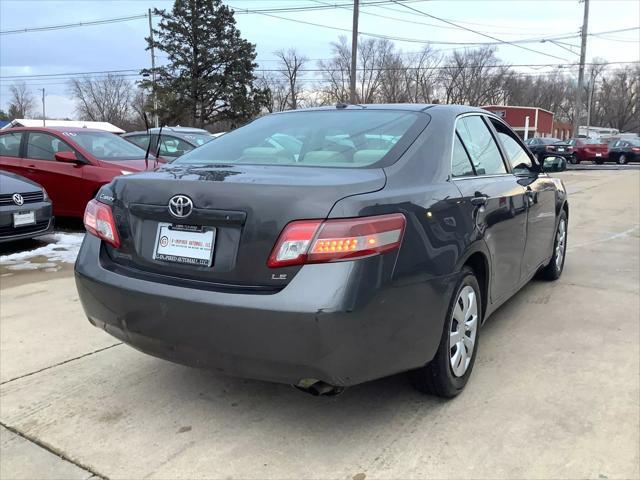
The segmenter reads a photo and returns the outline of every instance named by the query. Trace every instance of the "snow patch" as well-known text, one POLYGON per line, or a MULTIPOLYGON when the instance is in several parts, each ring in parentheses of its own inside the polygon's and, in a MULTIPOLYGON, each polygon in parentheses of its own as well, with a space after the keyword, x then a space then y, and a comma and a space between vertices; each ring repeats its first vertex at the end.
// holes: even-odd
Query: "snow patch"
POLYGON ((59 263, 74 263, 85 233, 54 233, 37 238, 40 241, 46 242, 46 245, 40 247, 32 250, 14 253, 0 256, 0 266, 6 267, 10 270, 30 270, 45 269, 49 271, 59 263), (31 261, 40 257, 43 261, 31 261))

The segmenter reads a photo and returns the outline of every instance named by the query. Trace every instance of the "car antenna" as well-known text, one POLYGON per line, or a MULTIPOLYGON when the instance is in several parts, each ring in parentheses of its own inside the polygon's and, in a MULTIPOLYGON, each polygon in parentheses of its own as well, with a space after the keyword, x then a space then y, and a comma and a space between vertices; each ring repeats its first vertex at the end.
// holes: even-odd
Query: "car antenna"
POLYGON ((161 124, 160 126, 158 138, 156 145, 156 153, 154 161, 154 168, 158 167, 157 166, 158 159, 159 155, 159 148, 161 140, 163 125, 161 124))
MULTIPOLYGON (((145 170, 148 169, 148 158, 150 150, 151 139, 149 135, 149 141, 147 145, 145 156, 145 170)), ((148 119, 146 113, 147 112, 143 112, 143 119, 145 123, 147 134, 149 134, 149 130, 149 126, 148 119)))

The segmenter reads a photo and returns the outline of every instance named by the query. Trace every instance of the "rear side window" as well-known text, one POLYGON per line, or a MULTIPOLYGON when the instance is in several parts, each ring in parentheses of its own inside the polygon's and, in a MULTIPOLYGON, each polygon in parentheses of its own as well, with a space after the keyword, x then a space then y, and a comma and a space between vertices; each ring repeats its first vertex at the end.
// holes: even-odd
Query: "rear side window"
POLYGON ((171 137, 162 135, 159 147, 159 155, 163 156, 176 157, 180 156, 194 148, 192 145, 187 142, 176 137, 171 137))
POLYGON ((14 133, 7 133, 0 136, 0 156, 15 157, 20 157, 20 145, 23 133, 21 132, 16 132, 14 133))
POLYGON ((265 116, 243 127, 230 132, 178 158, 173 164, 244 164, 364 168, 375 165, 382 166, 394 163, 428 123, 428 114, 410 111, 363 109, 336 109, 285 113, 265 116))
POLYGON ((480 116, 468 116, 458 120, 456 129, 459 135, 461 140, 469 153, 477 174, 481 175, 502 174, 507 172, 500 152, 489 129, 480 116))
POLYGON ((458 135, 456 133, 454 140, 452 159, 452 175, 455 177, 473 176, 475 174, 473 168, 471 161, 458 135))

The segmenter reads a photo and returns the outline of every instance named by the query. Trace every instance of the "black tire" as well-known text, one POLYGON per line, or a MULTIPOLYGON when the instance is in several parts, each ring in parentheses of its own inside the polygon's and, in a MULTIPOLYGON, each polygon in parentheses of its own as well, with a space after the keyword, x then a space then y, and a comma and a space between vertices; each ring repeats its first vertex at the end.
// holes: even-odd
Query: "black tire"
POLYGON ((580 164, 580 160, 574 155, 571 155, 569 161, 570 159, 570 163, 575 165, 576 164, 580 164))
POLYGON ((554 236, 554 240, 551 260, 540 272, 540 277, 547 280, 553 281, 559 279, 562 274, 566 257, 566 250, 568 235, 568 225, 566 211, 562 210, 559 216, 558 223, 554 236), (563 222, 565 226, 564 243, 564 248, 561 260, 559 262, 556 253, 558 247, 559 235, 559 231, 563 222))
POLYGON ((472 269, 465 267, 461 278, 450 301, 439 346, 435 356, 430 363, 421 368, 411 372, 412 383, 420 391, 446 398, 452 398, 459 394, 464 388, 472 372, 477 355, 482 321, 482 310, 483 300, 478 282, 472 269), (467 285, 474 289, 477 300, 477 329, 470 362, 463 376, 455 377, 450 362, 450 355, 451 349, 449 343, 450 332, 453 325, 453 310, 460 293, 467 285))
POLYGON ((604 162, 604 160, 600 159, 596 159, 595 162, 598 165, 602 165, 604 162))
POLYGON ((627 164, 627 160, 626 155, 622 154, 618 157, 617 163, 620 165, 624 165, 627 164))

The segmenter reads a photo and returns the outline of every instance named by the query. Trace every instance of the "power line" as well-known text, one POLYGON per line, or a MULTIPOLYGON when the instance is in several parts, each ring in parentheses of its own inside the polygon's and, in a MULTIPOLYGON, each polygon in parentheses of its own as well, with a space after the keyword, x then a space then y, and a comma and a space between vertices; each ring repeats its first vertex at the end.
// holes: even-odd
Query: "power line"
POLYGON ((550 54, 516 44, 514 42, 502 40, 498 38, 461 25, 459 25, 453 22, 422 11, 400 2, 396 0, 391 0, 395 3, 415 12, 451 25, 459 28, 485 37, 504 44, 508 44, 516 47, 522 49, 532 52, 547 56, 549 57, 566 61, 566 59, 550 54))
MULTIPOLYGON (((31 75, 20 76, 0 77, 0 82, 27 80, 57 81, 64 80, 70 80, 89 75, 96 75, 90 78, 104 78, 109 75, 117 77, 141 77, 141 75, 137 69, 128 69, 126 70, 111 70, 95 72, 77 72, 31 75)), ((368 70, 385 71, 422 70, 444 70, 452 68, 461 68, 465 69, 474 68, 524 68, 547 67, 565 69, 569 69, 578 68, 577 64, 568 63, 562 64, 533 64, 529 63, 527 64, 507 64, 473 65, 452 66, 442 65, 430 67, 416 67, 412 66, 396 67, 381 67, 357 68, 358 71, 368 70)), ((635 64, 640 64, 640 61, 619 61, 617 62, 584 62, 588 66, 605 66, 635 64)), ((309 68, 298 70, 302 73, 311 73, 338 72, 342 70, 338 68, 309 68)), ((260 73, 277 73, 286 72, 286 69, 261 69, 259 68, 254 71, 260 73)), ((514 72, 517 73, 528 73, 526 72, 514 72)))

